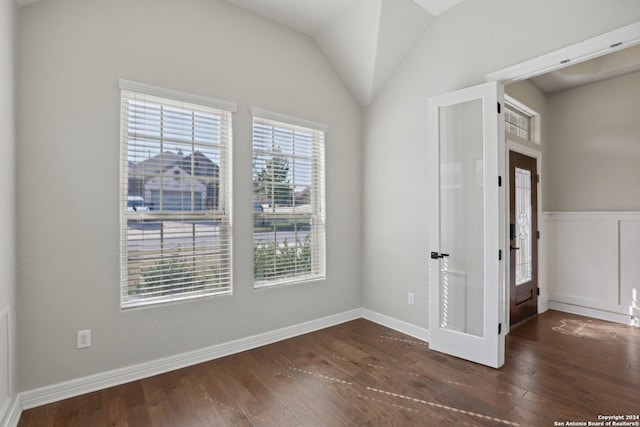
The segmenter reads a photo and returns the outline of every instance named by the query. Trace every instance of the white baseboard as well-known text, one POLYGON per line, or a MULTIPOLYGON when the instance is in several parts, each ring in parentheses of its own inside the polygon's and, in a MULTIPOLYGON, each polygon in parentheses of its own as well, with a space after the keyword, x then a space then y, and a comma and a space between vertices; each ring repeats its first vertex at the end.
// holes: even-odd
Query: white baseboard
POLYGON ((13 392, 14 384, 14 371, 13 352, 14 340, 13 336, 14 332, 12 323, 12 306, 7 306, 0 310, 0 349, 2 349, 0 367, 2 379, 0 389, 0 395, 5 398, 0 405, 0 427, 13 427, 17 425, 21 413, 21 409, 19 397, 13 392))
POLYGON ((370 310, 359 308, 296 325, 209 347, 148 362, 76 379, 24 392, 17 397, 10 411, 10 420, 1 427, 16 427, 21 411, 92 392, 138 380, 248 350, 357 319, 363 318, 424 341, 429 340, 429 330, 370 310))
POLYGON ((424 341, 428 342, 430 337, 429 330, 382 314, 363 308, 362 311, 362 317, 367 320, 374 322, 394 330, 424 341))
MULTIPOLYGON (((21 393, 13 399, 0 419, 0 427, 16 427, 23 410, 29 409, 84 394, 138 380, 255 348, 360 318, 365 319, 421 340, 428 342, 430 337, 429 330, 401 320, 363 308, 353 310, 237 340, 132 366, 101 373, 60 383, 21 393)), ((629 324, 629 316, 549 300, 548 307, 545 302, 542 312, 548 308, 560 311, 621 323, 629 324)))
POLYGON ((24 392, 20 394, 21 409, 28 409, 80 395, 160 374, 255 348, 360 318, 362 317, 362 309, 358 308, 353 310, 272 331, 267 332, 217 345, 148 362, 76 379, 24 392))
POLYGON ((541 302, 538 307, 538 314, 541 314, 545 312, 550 308, 548 299, 547 301, 541 301, 541 302))
POLYGON ((11 401, 5 411, 0 418, 0 426, 5 427, 17 427, 22 412, 21 401, 21 396, 17 394, 11 401))
POLYGON ((630 316, 625 314, 617 313, 591 308, 570 304, 554 301, 549 301, 549 308, 555 310, 594 318, 628 325, 631 324, 630 316))

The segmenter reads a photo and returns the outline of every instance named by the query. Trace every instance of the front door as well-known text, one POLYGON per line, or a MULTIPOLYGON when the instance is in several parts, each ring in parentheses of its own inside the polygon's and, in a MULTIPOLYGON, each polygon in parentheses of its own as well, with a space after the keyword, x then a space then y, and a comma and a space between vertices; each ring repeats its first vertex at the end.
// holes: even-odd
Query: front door
POLYGON ((500 110, 502 87, 496 81, 429 98, 429 183, 430 195, 429 218, 429 313, 430 349, 442 352, 496 368, 504 364, 504 332, 500 322, 503 315, 501 269, 502 260, 500 214, 502 210, 499 168, 504 159, 504 137, 500 110))
POLYGON ((510 189, 510 224, 509 229, 510 237, 510 324, 513 326, 537 314, 538 286, 538 274, 537 270, 538 252, 537 195, 537 170, 536 159, 510 150, 509 157, 510 189))

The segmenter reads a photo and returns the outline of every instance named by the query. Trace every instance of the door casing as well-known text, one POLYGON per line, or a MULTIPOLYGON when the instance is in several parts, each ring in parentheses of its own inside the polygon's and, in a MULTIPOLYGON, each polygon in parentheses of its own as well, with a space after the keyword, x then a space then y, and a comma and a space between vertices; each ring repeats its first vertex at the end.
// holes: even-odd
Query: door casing
POLYGON ((538 234, 539 230, 538 223, 539 214, 537 201, 538 197, 537 193, 539 185, 537 163, 537 159, 514 151, 508 151, 508 164, 509 188, 508 193, 509 201, 508 205, 509 219, 509 252, 509 264, 510 273, 508 277, 510 297, 510 326, 513 327, 538 313, 538 234), (514 283, 516 279, 515 265, 518 254, 526 249, 521 242, 516 244, 518 219, 516 215, 516 206, 518 202, 515 198, 517 189, 513 180, 516 168, 520 166, 530 171, 531 175, 530 179, 531 193, 529 200, 533 199, 530 221, 530 236, 526 241, 530 242, 532 270, 530 280, 521 284, 514 283), (518 302, 518 297, 524 295, 523 299, 518 302))
MULTIPOLYGON (((640 44, 640 21, 602 34, 531 59, 493 72, 487 75, 487 81, 496 81, 506 85, 531 78, 542 74, 567 67, 571 65, 640 44)), ((538 308, 539 312, 545 310, 546 285, 544 259, 544 228, 539 243, 539 282, 540 294, 538 308)), ((507 149, 512 149, 537 159, 538 172, 541 176, 541 183, 544 178, 541 174, 542 153, 521 145, 506 141, 507 149)), ((508 288, 502 300, 505 304, 503 321, 506 325, 510 324, 508 303, 509 299, 508 288)), ((502 205, 503 215, 500 223, 505 226, 503 235, 505 239, 508 235, 508 224, 506 220, 506 211, 502 205)), ((542 195, 540 183, 538 189, 538 200, 539 212, 541 212, 542 195)), ((507 262, 505 268, 502 273, 508 278, 510 273, 507 262)), ((503 162, 500 172, 504 177, 506 170, 506 166, 503 162)), ((503 239, 502 248, 508 248, 508 242, 503 239)))
MULTIPOLYGON (((536 208, 538 217, 538 230, 540 230, 540 221, 542 209, 542 184, 543 179, 542 174, 542 161, 543 157, 541 151, 517 142, 510 138, 506 134, 505 141, 506 159, 505 171, 509 171, 509 152, 515 152, 536 159, 537 174, 540 176, 540 180, 537 184, 537 204, 536 208)), ((504 216, 506 220, 504 224, 505 228, 503 247, 508 249, 510 245, 509 232, 509 221, 510 199, 509 190, 511 182, 509 173, 505 173, 506 180, 505 191, 506 202, 505 203, 504 216)), ((510 310, 510 292, 509 279, 511 276, 511 271, 510 262, 505 262, 505 325, 511 325, 510 310)), ((538 288, 541 288, 541 294, 536 296, 537 300, 538 314, 542 310, 541 295, 544 294, 542 288, 546 286, 545 280, 541 280, 541 273, 540 262, 538 262, 538 288)), ((542 232, 538 246, 538 258, 540 261, 541 249, 540 243, 544 240, 544 235, 542 232)), ((507 327, 507 334, 509 332, 507 327)))

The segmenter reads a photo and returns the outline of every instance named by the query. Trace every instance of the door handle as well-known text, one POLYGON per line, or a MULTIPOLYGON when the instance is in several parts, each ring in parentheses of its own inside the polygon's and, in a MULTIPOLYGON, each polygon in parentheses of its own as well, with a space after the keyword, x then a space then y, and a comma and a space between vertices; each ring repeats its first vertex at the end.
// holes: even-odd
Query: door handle
POLYGON ((431 256, 430 254, 431 259, 436 259, 436 260, 440 258, 448 257, 450 255, 445 253, 440 254, 436 252, 431 252, 431 256))
POLYGON ((513 251, 518 250, 521 248, 517 247, 510 246, 510 250, 513 251))

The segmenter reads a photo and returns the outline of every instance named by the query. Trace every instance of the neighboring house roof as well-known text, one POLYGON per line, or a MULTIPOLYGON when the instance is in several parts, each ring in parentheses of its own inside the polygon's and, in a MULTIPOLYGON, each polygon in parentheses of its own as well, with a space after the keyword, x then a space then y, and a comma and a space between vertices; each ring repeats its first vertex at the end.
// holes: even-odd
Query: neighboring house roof
POLYGON ((305 187, 302 191, 297 191, 295 194, 295 203, 298 205, 310 204, 311 196, 311 191, 309 187, 305 187))
POLYGON ((130 164, 130 168, 129 171, 130 175, 157 175, 181 161, 184 156, 168 151, 163 152, 163 153, 156 155, 138 163, 130 164))
POLYGON ((202 153, 197 151, 191 155, 184 157, 181 163, 181 168, 191 175, 192 161, 194 170, 192 175, 196 176, 217 177, 219 176, 219 166, 217 165, 202 153))
POLYGON ((192 175, 192 161, 193 163, 193 176, 200 177, 217 177, 219 173, 219 166, 217 165, 203 154, 197 150, 193 155, 183 156, 181 152, 175 153, 168 151, 163 152, 138 163, 133 163, 129 162, 129 175, 141 177, 158 175, 163 173, 168 169, 177 166, 184 170, 186 175, 192 175))

